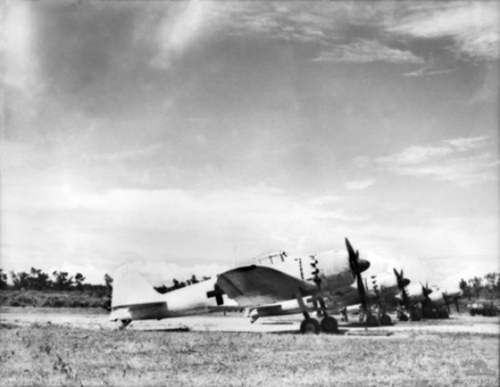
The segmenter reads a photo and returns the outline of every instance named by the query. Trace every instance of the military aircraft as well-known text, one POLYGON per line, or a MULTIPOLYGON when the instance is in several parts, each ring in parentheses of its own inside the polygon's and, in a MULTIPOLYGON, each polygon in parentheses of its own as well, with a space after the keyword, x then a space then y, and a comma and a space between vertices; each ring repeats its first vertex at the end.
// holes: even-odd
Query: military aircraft
POLYGON ((341 295, 353 292, 352 283, 356 279, 361 300, 367 299, 361 274, 371 265, 368 261, 359 258, 359 252, 354 250, 347 239, 345 240, 348 253, 337 251, 329 251, 305 257, 288 257, 283 254, 274 260, 275 266, 250 265, 234 268, 219 275, 217 279, 199 283, 161 295, 157 292, 141 277, 136 273, 125 272, 115 276, 110 317, 110 321, 121 321, 121 330, 134 320, 157 319, 206 313, 227 308, 266 306, 288 301, 296 302, 304 318, 300 327, 303 333, 317 333, 321 330, 332 333, 337 331, 337 320, 329 315, 325 303, 325 295, 341 295), (313 309, 322 317, 321 324, 308 313, 313 309), (305 297, 312 305, 306 305, 305 297))
POLYGON ((153 319, 160 320, 166 318, 203 314, 221 310, 234 309, 239 308, 236 302, 227 298, 215 283, 215 279, 204 281, 163 294, 158 292, 138 273, 125 269, 115 274, 114 280, 109 321, 121 321, 120 329, 123 329, 134 320, 148 320, 153 319), (220 304, 226 306, 221 308, 220 304))
MULTIPOLYGON (((372 275, 362 281, 364 287, 365 299, 362 298, 363 290, 359 291, 357 283, 351 284, 350 287, 338 291, 325 293, 324 298, 328 311, 332 313, 342 313, 344 321, 348 321, 348 314, 354 313, 359 315, 360 322, 366 320, 367 326, 390 325, 392 322, 390 316, 386 313, 389 306, 397 305, 398 301, 396 297, 400 294, 400 287, 401 285, 392 273, 379 273, 381 274, 372 275)), ((284 302, 273 304, 247 308, 246 315, 252 319, 252 323, 256 321, 259 317, 289 314, 295 314, 301 312, 299 303, 295 300, 291 300, 284 302)), ((313 302, 312 297, 306 297, 303 300, 306 305, 313 302)), ((403 278, 403 286, 407 285, 411 282, 407 279, 403 278)))
POLYGON ((451 311, 449 306, 450 302, 455 301, 457 312, 459 312, 458 298, 462 296, 462 292, 459 288, 449 289, 442 289, 438 287, 430 287, 426 285, 414 283, 405 285, 403 283, 403 270, 399 273, 394 269, 398 282, 401 293, 397 297, 403 309, 398 310, 398 317, 400 321, 407 321, 409 317, 412 321, 418 321, 422 318, 448 318, 451 311), (408 316, 405 311, 411 315, 408 316))

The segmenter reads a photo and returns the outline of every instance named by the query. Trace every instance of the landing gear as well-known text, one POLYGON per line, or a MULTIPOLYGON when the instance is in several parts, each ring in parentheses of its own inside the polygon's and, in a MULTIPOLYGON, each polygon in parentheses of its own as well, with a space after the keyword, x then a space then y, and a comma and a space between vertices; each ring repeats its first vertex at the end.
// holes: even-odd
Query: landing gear
POLYGON ((121 324, 118 329, 120 330, 124 330, 132 321, 132 320, 127 319, 125 320, 120 320, 121 322, 121 324))
POLYGON ((305 318, 302 322, 300 328, 302 334, 319 334, 320 330, 320 325, 318 321, 316 319, 312 318, 305 318))
POLYGON ((347 308, 345 307, 344 306, 341 310, 342 317, 342 321, 346 322, 350 321, 348 319, 347 311, 347 308))
POLYGON ((408 321, 409 319, 408 315, 404 314, 406 313, 400 311, 399 313, 398 311, 398 317, 399 321, 408 321))
POLYGON ((422 317, 422 314, 420 310, 416 308, 415 308, 410 311, 410 317, 411 321, 420 321, 422 317))
POLYGON ((336 319, 330 316, 327 316, 322 319, 321 324, 321 330, 326 333, 337 333, 338 331, 338 323, 336 319))
POLYGON ((383 314, 380 318, 380 324, 386 326, 391 325, 392 321, 390 316, 386 314, 383 314))
POLYGON ((446 307, 442 307, 442 308, 438 310, 438 317, 441 318, 445 319, 449 318, 449 313, 446 307))
POLYGON ((302 312, 304 316, 304 319, 301 324, 300 328, 301 334, 318 334, 321 330, 326 333, 338 333, 338 324, 336 319, 332 317, 327 315, 327 311, 325 303, 323 298, 319 297, 315 298, 313 302, 316 309, 316 314, 318 317, 323 316, 320 324, 317 319, 311 318, 303 301, 302 297, 298 291, 296 297, 302 312), (319 302, 320 308, 318 308, 318 300, 319 302))
POLYGON ((369 314, 367 317, 366 322, 368 326, 373 327, 378 326, 378 321, 377 317, 373 314, 369 314))

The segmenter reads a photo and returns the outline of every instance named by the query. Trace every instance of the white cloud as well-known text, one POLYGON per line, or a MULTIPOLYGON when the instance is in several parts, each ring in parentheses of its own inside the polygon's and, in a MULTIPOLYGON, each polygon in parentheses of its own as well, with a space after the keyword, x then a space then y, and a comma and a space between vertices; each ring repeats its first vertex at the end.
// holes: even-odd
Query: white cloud
POLYGON ((35 56, 36 50, 34 44, 34 32, 35 22, 33 19, 33 14, 28 3, 10 2, 4 5, 3 36, 0 45, 4 60, 4 80, 7 85, 23 91, 32 93, 37 90, 39 79, 37 72, 38 71, 35 56))
POLYGON ((392 32, 410 35, 414 37, 430 39, 436 39, 444 37, 450 37, 454 39, 457 50, 472 57, 491 59, 498 59, 500 36, 500 27, 498 21, 500 17, 500 7, 498 2, 489 2, 479 1, 451 2, 442 7, 443 3, 439 4, 434 3, 417 8, 406 17, 387 29, 392 32))
POLYGON ((367 179, 363 180, 359 180, 346 182, 344 185, 345 188, 353 190, 362 190, 367 188, 375 183, 375 179, 367 179))
POLYGON ((423 59, 416 56, 411 52, 388 47, 377 41, 359 40, 348 44, 334 46, 323 52, 317 57, 311 60, 317 62, 345 62, 360 63, 379 62, 402 63, 411 63, 418 64, 423 63, 423 59))
POLYGON ((498 179, 498 170, 499 160, 486 152, 479 154, 471 153, 482 148, 487 144, 488 136, 461 138, 443 141, 436 144, 425 146, 412 146, 396 154, 378 158, 374 161, 387 170, 400 175, 429 176, 441 180, 449 181, 463 186, 488 181, 494 181, 498 179))
POLYGON ((168 12, 162 20, 158 33, 160 52, 153 60, 152 65, 160 67, 169 68, 174 60, 190 47, 209 33, 211 28, 217 20, 216 16, 212 12, 216 3, 211 1, 199 0, 190 0, 177 3, 168 9, 168 12))

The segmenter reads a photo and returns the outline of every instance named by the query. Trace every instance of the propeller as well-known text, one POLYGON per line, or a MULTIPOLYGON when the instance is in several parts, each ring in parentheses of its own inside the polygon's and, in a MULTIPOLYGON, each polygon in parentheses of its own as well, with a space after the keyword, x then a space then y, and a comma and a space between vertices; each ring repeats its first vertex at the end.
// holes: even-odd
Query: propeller
POLYGON ((401 291, 402 297, 402 303, 405 307, 408 311, 410 307, 410 300, 406 287, 410 284, 410 280, 405 278, 404 277, 402 268, 400 273, 394 268, 393 268, 397 281, 397 285, 399 290, 401 291))
POLYGON ((429 299, 429 295, 434 291, 428 287, 428 283, 427 282, 425 286, 421 283, 420 283, 422 287, 422 291, 425 298, 428 299, 429 299))
POLYGON ((370 264, 369 262, 365 260, 359 259, 359 251, 355 252, 347 238, 345 238, 345 241, 349 256, 349 263, 353 278, 356 278, 358 291, 360 297, 361 303, 365 311, 368 309, 368 303, 365 285, 362 278, 361 273, 369 268, 370 264))

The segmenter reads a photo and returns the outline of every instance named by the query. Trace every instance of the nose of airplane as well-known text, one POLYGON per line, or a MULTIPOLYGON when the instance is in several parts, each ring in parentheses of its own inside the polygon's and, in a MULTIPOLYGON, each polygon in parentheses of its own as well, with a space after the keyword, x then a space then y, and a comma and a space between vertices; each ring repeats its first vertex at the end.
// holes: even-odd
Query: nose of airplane
POLYGON ((359 259, 358 264, 359 272, 361 273, 367 270, 370 266, 370 262, 366 260, 362 259, 359 259))

